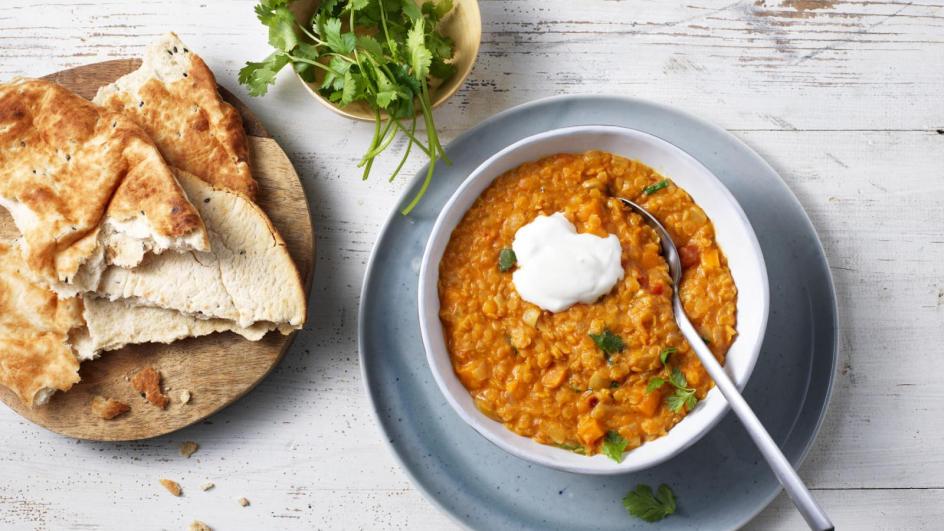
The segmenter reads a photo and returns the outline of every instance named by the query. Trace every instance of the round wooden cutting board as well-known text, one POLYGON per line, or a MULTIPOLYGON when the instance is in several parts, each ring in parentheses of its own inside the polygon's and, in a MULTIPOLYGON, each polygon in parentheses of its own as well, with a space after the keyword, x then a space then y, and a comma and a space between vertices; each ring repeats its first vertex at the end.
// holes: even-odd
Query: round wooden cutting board
MULTIPOLYGON (((67 392, 55 394, 47 405, 30 409, 6 388, 0 387, 0 400, 24 417, 52 431, 75 438, 104 441, 126 441, 156 437, 191 425, 222 409, 247 393, 271 371, 291 344, 294 336, 271 332, 258 342, 252 342, 228 332, 180 341, 169 345, 157 344, 136 345, 103 354, 99 359, 83 363, 80 370, 81 382, 67 392), (162 410, 148 403, 130 386, 130 375, 145 367, 154 367, 162 373, 164 390, 172 400, 166 409, 162 410), (111 421, 102 420, 91 412, 90 405, 95 395, 113 398, 131 405, 131 411, 111 421), (179 397, 185 389, 192 395, 189 403, 183 404, 179 397)), ((286 155, 248 108, 224 89, 220 88, 222 96, 240 112, 249 138, 253 175, 259 184, 258 202, 282 235, 305 283, 305 294, 309 294, 315 254, 314 236, 308 204, 299 178, 286 155)), ((45 77, 89 99, 93 98, 99 88, 138 68, 141 61, 135 59, 109 61, 65 70, 45 77)), ((10 239, 19 235, 9 215, 0 208, 0 237, 10 239)))

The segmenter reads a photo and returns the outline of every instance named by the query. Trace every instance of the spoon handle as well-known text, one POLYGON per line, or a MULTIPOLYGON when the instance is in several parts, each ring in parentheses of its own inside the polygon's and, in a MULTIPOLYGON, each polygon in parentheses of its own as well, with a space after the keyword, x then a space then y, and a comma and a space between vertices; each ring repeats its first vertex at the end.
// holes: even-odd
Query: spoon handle
POLYGON ((834 526, 808 490, 796 472, 745 400, 688 319, 676 294, 674 301, 676 318, 683 334, 695 351, 704 367, 743 425, 770 466, 775 475, 811 529, 819 531, 833 530, 834 526))

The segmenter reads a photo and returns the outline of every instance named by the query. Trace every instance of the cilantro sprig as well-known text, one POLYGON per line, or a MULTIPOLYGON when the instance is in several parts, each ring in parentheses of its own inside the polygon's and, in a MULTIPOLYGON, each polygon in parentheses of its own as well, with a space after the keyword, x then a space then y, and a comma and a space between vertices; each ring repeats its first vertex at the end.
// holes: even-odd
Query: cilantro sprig
POLYGON ((618 432, 611 430, 605 434, 601 448, 603 454, 619 464, 622 461, 624 452, 629 443, 626 439, 621 436, 618 432))
POLYGON ((625 347, 623 340, 608 329, 599 334, 589 334, 589 336, 593 341, 602 351, 607 362, 609 362, 612 355, 621 352, 625 347))
POLYGON ((697 402, 697 398, 695 394, 695 389, 689 387, 686 379, 683 373, 675 366, 667 380, 660 377, 655 377, 650 380, 647 386, 646 392, 649 393, 664 386, 667 383, 674 388, 674 392, 666 398, 666 405, 674 412, 679 412, 685 407, 689 411, 693 410, 697 402))
POLYGON ((628 513, 647 522, 655 522, 675 513, 677 505, 674 495, 670 487, 664 484, 660 485, 655 493, 649 485, 639 484, 623 498, 623 504, 628 513))
POLYGON ((419 191, 401 212, 406 215, 415 207, 428 188, 438 160, 450 163, 438 136, 432 114, 429 83, 433 80, 447 80, 455 74, 455 67, 450 62, 454 54, 454 42, 437 30, 438 23, 453 8, 452 0, 427 1, 421 7, 408 0, 324 0, 310 20, 298 20, 289 7, 294 0, 263 0, 254 8, 259 21, 268 28, 268 42, 275 50, 262 61, 246 63, 239 73, 239 80, 253 96, 263 96, 274 82, 279 72, 289 64, 306 82, 315 83, 319 78, 316 73, 321 72, 318 91, 330 101, 340 106, 363 102, 373 111, 375 119, 374 135, 366 152, 357 165, 363 169, 362 179, 368 179, 375 158, 388 148, 399 133, 407 137, 407 146, 403 156, 390 177, 391 182, 399 173, 415 145, 430 161, 426 175, 419 191), (422 117, 426 132, 426 143, 416 135, 418 116, 422 117))

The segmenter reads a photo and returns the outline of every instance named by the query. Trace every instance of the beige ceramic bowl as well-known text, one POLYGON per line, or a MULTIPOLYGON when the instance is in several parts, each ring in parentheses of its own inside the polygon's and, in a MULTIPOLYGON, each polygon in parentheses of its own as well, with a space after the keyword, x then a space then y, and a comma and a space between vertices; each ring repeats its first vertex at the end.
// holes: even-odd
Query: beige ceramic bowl
MULTIPOLYGON (((440 23, 440 30, 443 34, 452 38, 455 44, 453 63, 456 67, 456 74, 449 80, 436 87, 430 87, 430 96, 433 108, 438 107, 456 92, 470 73, 477 57, 481 39, 481 19, 477 0, 454 0, 454 7, 440 23)), ((315 99, 333 111, 349 118, 368 121, 373 121, 375 117, 373 111, 367 106, 361 103, 356 103, 343 107, 339 107, 322 96, 317 90, 321 76, 316 77, 316 83, 306 83, 296 72, 296 77, 315 99)), ((290 7, 299 20, 308 20, 320 4, 320 0, 299 0, 290 7)), ((418 0, 416 4, 422 4, 424 0, 418 0)))

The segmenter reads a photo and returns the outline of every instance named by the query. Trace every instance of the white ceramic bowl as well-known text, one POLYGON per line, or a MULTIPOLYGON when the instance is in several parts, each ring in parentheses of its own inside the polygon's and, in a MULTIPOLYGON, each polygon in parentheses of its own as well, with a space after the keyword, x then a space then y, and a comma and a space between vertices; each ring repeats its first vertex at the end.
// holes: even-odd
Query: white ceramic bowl
POLYGON ((701 438, 722 418, 729 406, 716 388, 665 436, 647 443, 627 453, 619 464, 600 454, 589 457, 535 442, 509 430, 477 409, 471 396, 455 374, 445 342, 439 314, 440 305, 438 293, 439 264, 453 230, 476 199, 498 176, 524 163, 554 154, 601 150, 646 163, 688 192, 713 222, 718 243, 725 254, 738 291, 737 310, 737 337, 727 355, 725 369, 740 389, 745 385, 756 363, 764 336, 769 310, 769 286, 761 249, 748 219, 732 195, 710 171, 684 151, 657 137, 632 129, 608 126, 579 126, 553 130, 523 139, 504 149, 487 160, 470 175, 445 205, 434 225, 423 258, 419 276, 419 321, 430 367, 437 383, 450 404, 465 421, 490 441, 514 455, 532 462, 571 472, 590 474, 617 474, 641 470, 658 464, 678 454, 701 438))

